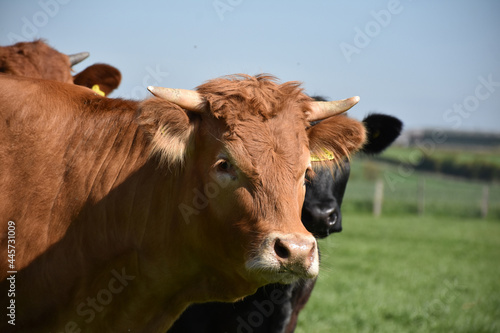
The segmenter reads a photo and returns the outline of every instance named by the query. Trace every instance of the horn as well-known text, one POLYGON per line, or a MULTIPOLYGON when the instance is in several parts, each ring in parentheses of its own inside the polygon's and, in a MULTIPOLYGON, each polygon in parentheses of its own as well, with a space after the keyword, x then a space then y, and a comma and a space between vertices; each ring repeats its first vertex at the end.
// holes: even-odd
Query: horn
POLYGON ((351 108, 359 102, 360 98, 359 96, 355 96, 350 98, 336 101, 320 102, 319 101, 311 103, 311 109, 307 116, 307 121, 314 121, 321 120, 327 118, 331 116, 337 115, 345 112, 351 108))
POLYGON ((191 90, 180 89, 164 88, 165 87, 148 86, 148 90, 155 96, 166 100, 176 104, 185 109, 192 111, 201 112, 204 101, 202 97, 198 92, 191 90))
POLYGON ((87 52, 82 52, 76 54, 68 55, 70 62, 71 66, 73 66, 79 63, 89 57, 89 53, 87 52))

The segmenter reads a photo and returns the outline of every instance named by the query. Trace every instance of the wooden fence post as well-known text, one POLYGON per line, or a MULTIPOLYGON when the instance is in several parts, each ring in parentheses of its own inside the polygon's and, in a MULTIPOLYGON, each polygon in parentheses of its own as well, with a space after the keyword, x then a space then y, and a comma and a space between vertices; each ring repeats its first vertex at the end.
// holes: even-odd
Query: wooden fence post
POLYGON ((481 215, 483 219, 486 219, 488 214, 489 194, 489 187, 488 185, 484 185, 483 188, 483 192, 481 204, 481 215))
POLYGON ((383 197, 384 189, 384 184, 383 180, 379 178, 376 182, 375 185, 375 189, 373 205, 373 215, 378 218, 381 214, 382 210, 383 197))
POLYGON ((417 205, 418 215, 420 216, 424 215, 425 209, 425 178, 421 176, 422 177, 419 177, 417 193, 418 199, 418 207, 417 205))

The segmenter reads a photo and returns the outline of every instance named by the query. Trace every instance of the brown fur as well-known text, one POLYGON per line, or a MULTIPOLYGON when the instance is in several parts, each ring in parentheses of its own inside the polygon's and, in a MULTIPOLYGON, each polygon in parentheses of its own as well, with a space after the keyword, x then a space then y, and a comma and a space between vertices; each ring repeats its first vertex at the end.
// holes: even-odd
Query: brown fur
POLYGON ((364 143, 366 139, 366 134, 364 126, 359 122, 344 115, 340 115, 331 117, 313 126, 308 129, 309 143, 309 147, 312 155, 319 157, 323 161, 315 163, 322 167, 335 165, 337 167, 342 167, 343 163, 343 158, 349 159, 352 153, 357 151, 364 143), (326 151, 333 153, 334 159, 329 161, 326 151))
MULTIPOLYGON (((154 98, 141 103, 100 97, 81 87, 54 82, 0 74, 0 180, 0 220, 16 222, 16 283, 17 331, 58 331, 79 328, 84 332, 113 331, 133 331, 164 332, 189 303, 217 300, 232 301, 252 293, 261 285, 304 276, 313 264, 292 263, 297 270, 281 271, 272 251, 275 238, 298 240, 304 244, 313 237, 304 229, 299 216, 304 194, 303 177, 309 161, 309 145, 337 147, 339 152, 348 152, 358 147, 350 144, 358 125, 342 118, 326 123, 323 129, 308 136, 304 113, 309 99, 301 93, 296 83, 280 84, 266 76, 223 79, 201 85, 200 90, 210 105, 210 112, 195 115, 165 101, 154 98), (97 299, 117 284, 114 273, 122 271, 133 277, 124 288, 90 318, 88 300, 97 299), (230 172, 218 169, 221 159, 230 161, 230 172), (335 126, 336 136, 327 136, 330 126, 335 126)), ((5 223, 1 225, 0 256, 7 258, 7 228, 5 223)), ((1 290, 8 290, 6 260, 0 262, 1 290)), ((7 307, 7 292, 0 295, 1 307, 7 307)), ((13 328, 4 321, 0 325, 0 331, 7 332, 13 328)), ((317 260, 316 251, 309 258, 317 260)))
POLYGON ((69 83, 73 83, 73 79, 71 74, 69 58, 65 55, 57 51, 49 46, 41 40, 31 42, 20 42, 14 45, 0 47, 0 72, 8 74, 53 80, 69 83))
POLYGON ((119 86, 121 79, 121 74, 119 70, 107 64, 96 64, 88 67, 84 70, 73 77, 69 59, 67 55, 59 52, 48 45, 42 40, 37 40, 33 42, 22 42, 9 46, 0 47, 0 73, 59 81, 59 82, 72 83, 90 88, 96 85, 107 95, 119 86))
POLYGON ((191 139, 193 128, 188 116, 181 108, 177 106, 159 99, 151 99, 143 102, 141 108, 138 119, 139 123, 151 139, 152 143, 152 149, 151 153, 158 155, 162 164, 168 165, 176 165, 184 162, 188 146, 191 139), (165 112, 165 107, 174 108, 178 112, 165 112))
POLYGON ((222 117, 229 123, 234 122, 236 116, 242 117, 248 114, 255 116, 259 115, 262 119, 266 120, 274 117, 280 112, 285 111, 289 108, 296 108, 306 110, 308 102, 313 100, 303 93, 299 82, 288 82, 281 84, 277 84, 277 78, 267 74, 261 74, 254 77, 243 74, 238 74, 215 79, 199 86, 197 89, 202 94, 206 95, 212 112, 216 117, 222 117), (242 109, 242 102, 245 107, 242 109))

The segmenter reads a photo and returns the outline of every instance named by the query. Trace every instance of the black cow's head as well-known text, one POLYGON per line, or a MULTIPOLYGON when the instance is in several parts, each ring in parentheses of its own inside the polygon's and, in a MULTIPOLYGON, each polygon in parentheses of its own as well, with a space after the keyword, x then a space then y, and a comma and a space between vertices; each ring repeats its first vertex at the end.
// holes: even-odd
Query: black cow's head
MULTIPOLYGON (((339 166, 332 171, 328 169, 323 169, 315 170, 317 174, 306 182, 306 194, 304 204, 302 210, 302 221, 307 230, 318 238, 324 238, 333 233, 342 231, 342 217, 340 209, 350 173, 350 166, 349 161, 345 161, 339 166)), ((402 129, 402 122, 398 119, 391 116, 380 114, 371 114, 364 119, 363 122, 367 131, 367 141, 361 151, 367 154, 377 154, 381 152, 386 148, 399 136, 402 129)))
POLYGON ((342 218, 340 209, 350 172, 350 166, 347 161, 340 167, 334 168, 333 172, 328 169, 320 169, 316 171, 316 175, 312 179, 308 179, 306 183, 306 195, 302 211, 302 221, 306 228, 318 238, 323 238, 332 233, 342 231, 342 226, 341 222, 342 218))

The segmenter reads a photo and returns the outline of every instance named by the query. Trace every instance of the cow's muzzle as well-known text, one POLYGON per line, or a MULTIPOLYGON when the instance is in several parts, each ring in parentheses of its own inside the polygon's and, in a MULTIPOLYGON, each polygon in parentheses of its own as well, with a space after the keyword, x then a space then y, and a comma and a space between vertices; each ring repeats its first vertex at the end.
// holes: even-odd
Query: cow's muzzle
POLYGON ((295 233, 289 234, 271 233, 263 242, 257 254, 247 262, 247 268, 259 274, 270 283, 276 282, 289 283, 299 279, 309 278, 313 278, 317 276, 319 269, 319 262, 317 245, 316 240, 312 235, 295 233))

